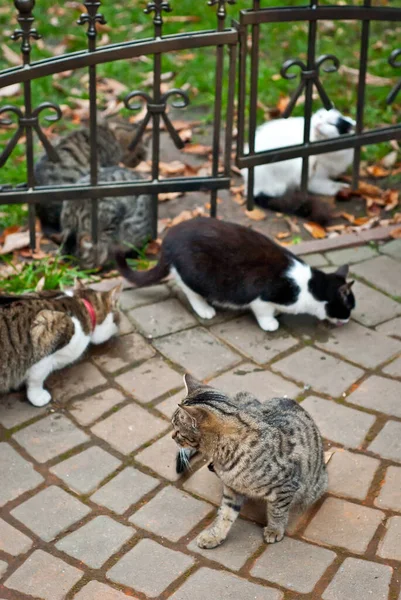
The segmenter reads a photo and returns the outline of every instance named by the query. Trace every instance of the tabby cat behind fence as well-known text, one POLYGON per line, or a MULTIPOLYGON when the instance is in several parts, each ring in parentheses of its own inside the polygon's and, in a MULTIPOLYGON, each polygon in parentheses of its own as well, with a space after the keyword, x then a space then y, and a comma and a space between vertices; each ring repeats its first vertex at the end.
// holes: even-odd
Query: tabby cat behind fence
POLYGON ((352 282, 346 282, 348 266, 342 266, 334 273, 327 274, 308 265, 301 259, 263 235, 246 227, 213 219, 203 217, 181 223, 171 228, 163 240, 158 264, 149 271, 137 272, 130 269, 123 254, 116 254, 117 264, 122 275, 139 287, 155 284, 171 274, 186 295, 194 311, 202 318, 209 319, 216 314, 213 305, 237 309, 249 308, 254 314, 260 327, 266 331, 273 331, 280 327, 274 313, 311 314, 320 319, 326 319, 338 325, 348 321, 355 302, 351 288, 352 282))
MULTIPOLYGON (((81 178, 87 176, 90 171, 90 134, 88 128, 81 128, 62 137, 54 147, 59 159, 54 162, 45 153, 40 157, 35 166, 35 176, 36 184, 40 186, 67 185, 76 185, 81 178)), ((133 150, 129 150, 129 145, 134 137, 138 126, 118 119, 102 120, 97 124, 97 155, 99 167, 106 167, 117 166, 121 161, 128 167, 134 167, 146 157, 146 149, 141 143, 133 150)), ((60 232, 60 217, 62 205, 62 201, 41 202, 37 206, 37 214, 40 220, 42 228, 46 235, 51 235, 60 232)))
POLYGON ((304 508, 314 503, 326 491, 328 479, 324 459, 322 439, 316 425, 308 413, 295 401, 285 398, 274 398, 262 404, 250 394, 241 392, 231 397, 186 375, 184 379, 188 395, 175 412, 172 418, 174 428, 173 437, 185 455, 188 451, 199 450, 205 458, 212 461, 213 469, 224 485, 222 502, 214 523, 197 537, 198 546, 202 548, 213 548, 223 543, 239 514, 244 498, 264 499, 267 503, 267 525, 264 530, 264 538, 267 544, 282 540, 286 529, 290 510, 298 505, 304 508))
MULTIPOLYGON (((92 204, 89 199, 64 201, 61 216, 61 251, 64 255, 75 256, 79 261, 81 268, 90 269, 105 265, 114 255, 115 247, 123 248, 126 243, 139 249, 152 235, 152 209, 150 196, 142 194, 138 196, 132 195, 100 198, 98 202, 98 245, 93 244, 91 234, 92 221, 91 216, 92 204)), ((139 175, 129 169, 118 167, 110 167, 99 170, 99 181, 111 183, 131 181, 135 179, 139 179, 139 175)), ((89 175, 78 181, 84 185, 89 183, 89 175)))
POLYGON ((80 358, 90 343, 101 344, 117 333, 119 320, 118 303, 121 284, 108 292, 98 292, 84 287, 78 282, 75 290, 70 292, 35 294, 11 301, 9 296, 0 310, 0 345, 2 352, 0 367, 0 394, 15 390, 26 383, 28 400, 35 406, 45 406, 51 399, 51 395, 44 387, 44 382, 50 373, 71 364, 80 358))

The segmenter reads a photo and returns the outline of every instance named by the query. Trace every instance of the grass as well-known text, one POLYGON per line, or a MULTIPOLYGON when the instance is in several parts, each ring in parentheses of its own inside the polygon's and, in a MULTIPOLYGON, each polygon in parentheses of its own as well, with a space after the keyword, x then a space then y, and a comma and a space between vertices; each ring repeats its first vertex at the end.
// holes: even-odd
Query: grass
POLYGON ((70 287, 74 284, 75 279, 80 278, 89 279, 91 271, 83 271, 66 261, 57 256, 53 257, 48 257, 30 262, 26 262, 21 269, 14 266, 11 260, 7 257, 2 256, 2 260, 10 266, 14 271, 9 277, 1 280, 0 285, 0 292, 16 294, 35 291, 39 283, 42 290, 52 290, 70 287))
MULTIPOLYGON (((299 81, 288 81, 279 77, 280 67, 285 60, 292 58, 306 59, 308 24, 302 23, 277 23, 265 24, 261 28, 259 90, 260 104, 273 109, 283 96, 289 96, 299 81)), ((51 0, 38 0, 34 11, 36 27, 43 37, 39 42, 32 41, 32 61, 48 57, 59 51, 70 52, 87 48, 86 28, 75 24, 81 10, 78 3, 55 3, 51 0)), ((212 119, 215 88, 214 73, 216 48, 185 50, 163 56, 163 72, 174 72, 173 87, 189 86, 190 105, 207 107, 205 123, 212 119)), ((152 15, 144 15, 146 0, 132 0, 120 2, 103 2, 101 9, 108 23, 99 34, 99 45, 153 36, 152 15)), ((335 53, 342 65, 358 69, 361 23, 351 22, 319 22, 317 54, 335 53)), ((216 25, 216 7, 208 7, 206 0, 171 0, 172 13, 164 14, 164 34, 205 29, 214 29, 216 25)), ((77 70, 67 78, 55 81, 51 76, 32 82, 33 107, 46 100, 73 107, 77 101, 88 98, 86 70, 77 70)), ((372 22, 371 27, 368 73, 382 77, 391 77, 395 83, 399 75, 387 63, 389 53, 397 47, 401 27, 394 23, 372 22)), ((152 70, 152 57, 144 57, 142 61, 122 60, 98 66, 99 77, 107 76, 125 84, 128 91, 144 88, 143 82, 152 70)), ((365 121, 368 128, 396 122, 401 106, 401 95, 392 107, 387 107, 385 100, 391 86, 377 86, 367 85, 365 121)), ((355 116, 356 104, 356 83, 351 83, 343 73, 321 73, 321 79, 329 95, 339 110, 355 116)), ((0 171, 0 183, 18 184, 25 181, 24 144, 19 144, 6 164, 0 171)), ((0 41, 19 53, 19 43, 9 41, 9 37, 15 26, 15 8, 9 0, 0 0, 0 41)), ((25 213, 12 208, 2 208, 0 212, 7 212, 7 216, 0 217, 0 225, 17 223, 25 218, 25 213)), ((365 149, 364 158, 374 160, 388 152, 388 143, 365 149)), ((304 5, 307 0, 264 0, 263 7, 304 5)), ((251 7, 251 0, 238 0, 235 6, 227 5, 229 17, 238 17, 238 10, 251 7)), ((59 134, 71 127, 71 123, 64 118, 54 129, 59 134)), ((10 138, 10 128, 0 128, 0 147, 10 138)), ((3 100, 0 105, 8 103, 23 104, 22 96, 3 100)), ((106 99, 101 90, 98 94, 98 104, 100 108, 105 106, 106 99)), ((10 66, 4 57, 0 57, 0 70, 10 66)), ((265 118, 263 110, 258 110, 259 123, 265 118)), ((302 114, 302 105, 295 109, 295 114, 302 114)), ((333 4, 333 0, 321 0, 321 4, 333 4)), ((38 142, 35 156, 43 150, 38 142)), ((376 4, 385 4, 387 0, 376 0, 376 4)), ((361 0, 355 0, 355 4, 361 4, 361 0)), ((125 108, 122 114, 129 115, 125 108)))

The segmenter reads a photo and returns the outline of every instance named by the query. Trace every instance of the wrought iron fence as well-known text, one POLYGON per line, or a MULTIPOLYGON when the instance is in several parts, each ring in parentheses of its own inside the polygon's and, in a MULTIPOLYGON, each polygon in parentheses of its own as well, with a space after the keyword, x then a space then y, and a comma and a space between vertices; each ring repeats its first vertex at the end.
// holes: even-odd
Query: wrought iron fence
MULTIPOLYGON (((251 8, 241 11, 238 19, 227 25, 227 4, 235 4, 235 0, 208 0, 209 10, 216 10, 216 29, 164 35, 162 17, 172 9, 169 0, 148 1, 145 12, 153 17, 154 37, 101 46, 97 45, 98 25, 105 23, 99 0, 85 0, 86 11, 77 22, 86 27, 87 49, 37 61, 31 62, 31 44, 41 36, 33 26, 35 0, 15 0, 19 28, 11 35, 14 41, 21 41, 21 66, 0 71, 0 88, 18 83, 23 83, 24 106, 0 105, 0 119, 10 125, 16 118, 16 130, 0 153, 0 168, 6 163, 22 135, 26 137, 27 184, 20 186, 1 186, 0 204, 28 203, 31 246, 35 247, 35 204, 40 201, 65 200, 92 198, 92 234, 95 242, 98 236, 97 208, 99 199, 106 196, 117 196, 128 193, 151 194, 154 218, 154 231, 156 235, 158 194, 164 192, 187 192, 205 190, 211 193, 211 217, 216 215, 218 190, 229 188, 232 162, 232 133, 235 116, 238 123, 236 166, 249 169, 247 208, 253 208, 253 172, 255 166, 301 156, 303 160, 302 189, 306 194, 309 157, 314 154, 354 147, 353 186, 358 184, 361 146, 401 138, 401 124, 374 130, 364 131, 364 112, 370 23, 375 20, 401 22, 401 8, 372 5, 372 0, 363 0, 363 6, 320 5, 318 0, 311 0, 307 6, 263 8, 260 0, 250 0, 251 8), (98 182, 96 146, 97 132, 97 65, 142 56, 151 56, 153 60, 153 93, 135 90, 126 95, 124 102, 126 108, 135 112, 146 105, 146 115, 131 146, 138 144, 148 124, 152 121, 151 179, 110 184, 98 182), (163 56, 171 51, 216 47, 213 123, 212 171, 210 176, 160 178, 159 167, 161 122, 177 147, 182 147, 182 142, 168 115, 169 102, 175 108, 185 108, 190 100, 187 91, 175 88, 162 94, 163 56), (59 186, 36 186, 34 176, 34 135, 37 135, 50 159, 57 160, 57 153, 43 131, 40 120, 41 113, 46 110, 54 111, 54 115, 45 114, 46 121, 56 121, 62 118, 61 108, 55 103, 46 101, 34 107, 32 101, 32 82, 36 79, 79 68, 87 68, 89 73, 89 100, 91 157, 89 185, 59 186), (301 94, 305 96, 304 110, 305 124, 303 145, 256 153, 254 143, 258 97, 259 45, 262 27, 278 23, 308 22, 308 44, 306 61, 296 57, 283 63, 281 76, 289 80, 295 78, 294 69, 299 68, 300 81, 283 116, 289 116, 301 94), (332 103, 321 82, 320 72, 332 72, 338 70, 339 62, 333 53, 316 57, 317 24, 319 20, 355 20, 361 22, 361 33, 356 132, 336 139, 310 143, 313 87, 315 87, 324 106, 330 108, 332 103), (223 149, 223 160, 220 164, 220 150, 223 149), (239 83, 236 96, 236 72, 239 83), (223 93, 227 109, 223 111, 223 93), (224 74, 227 78, 226 90, 224 86, 224 74), (246 140, 250 151, 245 152, 246 140)), ((401 70, 401 49, 394 49, 389 58, 390 66, 401 70)), ((388 92, 387 102, 392 104, 401 90, 401 80, 388 92)))

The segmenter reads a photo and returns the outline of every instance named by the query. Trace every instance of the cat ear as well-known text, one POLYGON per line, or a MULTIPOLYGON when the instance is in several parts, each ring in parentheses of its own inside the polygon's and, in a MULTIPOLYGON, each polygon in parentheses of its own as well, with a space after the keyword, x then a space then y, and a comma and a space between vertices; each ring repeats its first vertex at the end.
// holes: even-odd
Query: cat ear
POLYGON ((351 288, 355 282, 353 281, 349 281, 351 282, 347 282, 339 287, 339 291, 341 296, 344 301, 347 301, 351 290, 351 288))
POLYGON ((204 387, 204 384, 188 373, 187 372, 184 376, 184 383, 186 387, 187 396, 197 391, 199 388, 204 387))
POLYGON ((124 285, 121 281, 118 285, 113 288, 108 292, 109 296, 109 298, 113 307, 117 307, 119 301, 123 286, 124 285))
POLYGON ((347 276, 349 271, 349 266, 347 265, 343 265, 339 267, 335 273, 337 275, 346 279, 347 276))
POLYGON ((180 403, 179 408, 183 421, 188 425, 195 429, 198 429, 201 423, 207 418, 208 414, 204 409, 198 407, 190 406, 185 406, 180 403))
POLYGON ((85 289, 85 285, 83 283, 81 279, 77 278, 75 278, 74 285, 74 289, 77 290, 83 290, 85 289))

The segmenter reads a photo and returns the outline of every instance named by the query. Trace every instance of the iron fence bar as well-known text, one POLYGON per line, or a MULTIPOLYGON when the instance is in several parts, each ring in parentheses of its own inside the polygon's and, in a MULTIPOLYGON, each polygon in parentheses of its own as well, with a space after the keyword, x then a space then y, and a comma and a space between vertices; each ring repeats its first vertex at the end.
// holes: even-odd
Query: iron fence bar
POLYGON ((13 190, 0 192, 0 204, 38 203, 41 199, 48 200, 69 200, 111 196, 118 196, 128 194, 153 194, 173 192, 209 191, 215 189, 230 189, 230 177, 220 176, 214 177, 175 178, 157 181, 136 181, 113 184, 100 183, 93 187, 76 185, 59 187, 55 186, 37 187, 28 193, 15 188, 13 190))
POLYGON ((227 111, 226 120, 225 141, 224 166, 224 175, 229 177, 231 172, 231 155, 232 149, 233 129, 234 107, 236 76, 236 65, 237 49, 235 45, 229 45, 229 52, 228 89, 227 98, 227 111))
MULTIPOLYGON (((362 24, 362 30, 360 51, 359 72, 358 80, 357 103, 356 125, 355 129, 357 135, 363 133, 364 123, 364 113, 366 86, 366 79, 368 59, 369 44, 370 22, 369 20, 364 20, 362 24)), ((357 145, 355 148, 353 164, 352 184, 352 188, 356 190, 358 188, 359 180, 359 175, 361 159, 361 146, 357 145)), ((364 0, 364 7, 368 9, 371 7, 371 0, 364 0)))
MULTIPOLYGON (((242 22, 235 22, 235 25, 238 31, 239 41, 239 53, 238 76, 238 97, 237 120, 237 128, 238 130, 237 143, 236 164, 238 165, 238 157, 244 154, 245 115, 246 105, 246 65, 247 51, 246 44, 247 28, 242 25, 242 22)), ((241 19, 242 17, 242 10, 241 12, 241 19)))
MULTIPOLYGON (((255 150, 255 137, 257 122, 257 97, 258 87, 259 65, 259 42, 260 28, 258 23, 252 24, 252 38, 251 61, 252 67, 251 71, 250 90, 249 113, 249 122, 248 139, 249 153, 253 154, 255 150)), ((254 206, 254 168, 249 168, 248 173, 247 200, 247 210, 253 210, 254 206)), ((253 10, 260 10, 260 0, 253 0, 253 10)))
POLYGON ((311 6, 306 6, 302 7, 294 7, 264 8, 257 11, 250 9, 241 10, 241 22, 247 26, 258 24, 277 22, 292 22, 310 20, 354 20, 361 21, 365 20, 378 21, 401 21, 400 9, 391 7, 380 7, 372 6, 368 8, 365 6, 319 6, 315 8, 311 6))

